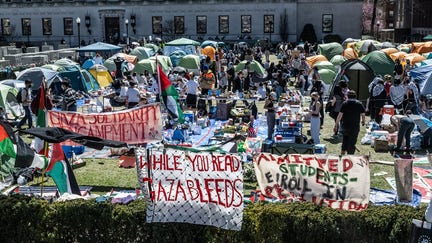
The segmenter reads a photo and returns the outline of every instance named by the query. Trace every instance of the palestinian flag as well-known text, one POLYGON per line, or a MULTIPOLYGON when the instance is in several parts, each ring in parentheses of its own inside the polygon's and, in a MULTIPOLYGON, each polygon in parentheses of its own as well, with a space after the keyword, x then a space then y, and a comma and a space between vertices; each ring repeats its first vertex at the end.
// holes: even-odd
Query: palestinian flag
MULTIPOLYGON (((31 106, 35 108, 33 109, 38 112, 36 114, 37 116, 36 127, 47 127, 47 120, 46 116, 47 106, 47 101, 46 94, 45 83, 43 80, 36 96, 34 104, 31 106)), ((43 156, 48 157, 48 143, 44 141, 37 137, 34 140, 34 147, 37 153, 40 154, 45 155, 43 156)))
POLYGON ((18 168, 29 168, 27 167, 42 169, 46 167, 45 159, 41 156, 37 155, 21 138, 18 134, 14 134, 12 128, 8 123, 0 122, 0 174, 3 178, 11 175, 15 173, 18 168))
POLYGON ((158 64, 158 75, 161 89, 162 93, 161 93, 163 101, 168 111, 169 116, 180 123, 184 123, 184 118, 182 110, 178 101, 179 96, 177 91, 169 79, 163 71, 161 67, 158 64))
POLYGON ((45 172, 53 179, 59 191, 60 195, 62 195, 66 192, 72 194, 81 195, 79 187, 75 177, 71 166, 65 155, 60 143, 54 143, 53 146, 53 150, 50 162, 45 172))

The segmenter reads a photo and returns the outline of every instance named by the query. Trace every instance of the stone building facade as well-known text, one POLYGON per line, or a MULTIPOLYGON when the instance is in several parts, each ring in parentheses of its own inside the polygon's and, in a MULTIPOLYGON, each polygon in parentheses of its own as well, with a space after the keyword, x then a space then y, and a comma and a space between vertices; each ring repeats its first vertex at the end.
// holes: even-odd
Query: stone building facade
POLYGON ((181 37, 204 40, 209 39, 233 40, 246 39, 270 39, 273 43, 283 40, 298 41, 305 24, 312 24, 319 41, 329 34, 338 34, 343 39, 350 37, 359 39, 361 35, 362 7, 362 0, 212 0, 205 1, 201 0, 84 0, 0 0, 0 13, 2 41, 40 45, 44 43, 52 44, 64 42, 77 47, 79 42, 86 44, 96 41, 102 41, 115 44, 124 40, 135 41, 152 38, 160 38, 166 41, 181 37))

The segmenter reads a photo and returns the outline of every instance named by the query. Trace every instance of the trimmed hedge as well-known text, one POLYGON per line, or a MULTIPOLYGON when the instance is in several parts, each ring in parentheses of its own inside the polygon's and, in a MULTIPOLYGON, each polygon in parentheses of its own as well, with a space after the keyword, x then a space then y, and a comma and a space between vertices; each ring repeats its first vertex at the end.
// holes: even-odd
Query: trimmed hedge
POLYGON ((137 200, 128 205, 114 205, 110 203, 97 203, 93 200, 88 201, 80 200, 65 202, 50 203, 44 200, 18 195, 8 197, 0 195, 0 242, 152 242, 327 242, 407 242, 410 232, 411 218, 423 219, 425 206, 418 208, 400 205, 396 206, 370 206, 367 210, 360 212, 341 211, 319 206, 311 203, 267 204, 260 203, 249 205, 244 209, 243 225, 241 231, 231 231, 208 226, 176 223, 146 223, 146 209, 144 200, 137 200))

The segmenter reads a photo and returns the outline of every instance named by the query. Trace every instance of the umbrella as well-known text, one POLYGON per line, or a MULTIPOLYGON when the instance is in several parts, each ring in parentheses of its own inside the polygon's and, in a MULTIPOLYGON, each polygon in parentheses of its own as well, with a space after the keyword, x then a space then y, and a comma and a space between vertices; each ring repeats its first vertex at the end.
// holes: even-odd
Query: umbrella
POLYGON ((143 60, 142 60, 137 63, 132 71, 133 72, 139 73, 143 73, 146 71, 147 71, 151 74, 155 73, 156 71, 156 61, 154 60, 149 59, 145 59, 143 60))
POLYGON ((423 40, 428 41, 432 40, 432 35, 428 35, 424 37, 423 40))
POLYGON ((46 64, 42 66, 41 67, 49 69, 54 71, 59 72, 65 71, 65 68, 62 66, 61 66, 54 64, 46 64))
POLYGON ((341 55, 336 55, 332 58, 331 58, 330 62, 334 65, 336 66, 340 66, 341 64, 347 60, 348 59, 341 55))
POLYGON ((330 69, 322 68, 324 69, 319 69, 318 72, 321 79, 322 80, 327 84, 331 84, 333 81, 336 75, 336 72, 330 69))
POLYGON ((199 69, 200 67, 200 60, 198 55, 194 55, 190 54, 191 55, 187 55, 181 58, 178 64, 178 66, 185 67, 183 68, 190 69, 199 69))
POLYGON ((88 59, 82 64, 82 68, 87 69, 88 69, 93 66, 95 65, 95 61, 92 59, 88 59))
POLYGON ((200 44, 200 43, 194 40, 189 39, 185 38, 180 38, 169 42, 164 45, 169 46, 183 46, 188 45, 199 46, 200 44))
MULTIPOLYGON (((252 60, 249 65, 250 70, 260 75, 265 75, 266 73, 265 69, 264 69, 260 63, 255 60, 252 60)), ((237 72, 246 68, 246 63, 250 62, 246 60, 243 60, 245 61, 241 61, 238 65, 235 66, 235 71, 237 72)))
POLYGON ((317 70, 323 69, 327 69, 335 71, 335 67, 334 64, 328 61, 318 61, 320 62, 316 62, 313 66, 313 67, 317 67, 319 69, 317 70))
POLYGON ((35 68, 30 68, 22 71, 17 75, 17 79, 22 80, 31 80, 33 85, 32 86, 32 90, 37 90, 40 86, 44 77, 47 81, 49 87, 51 83, 57 76, 59 72, 55 71, 46 68, 38 67, 33 67, 35 68))
POLYGON ((139 46, 135 48, 128 54, 135 56, 140 60, 146 59, 154 55, 155 53, 156 52, 152 49, 147 47, 141 47, 139 46))

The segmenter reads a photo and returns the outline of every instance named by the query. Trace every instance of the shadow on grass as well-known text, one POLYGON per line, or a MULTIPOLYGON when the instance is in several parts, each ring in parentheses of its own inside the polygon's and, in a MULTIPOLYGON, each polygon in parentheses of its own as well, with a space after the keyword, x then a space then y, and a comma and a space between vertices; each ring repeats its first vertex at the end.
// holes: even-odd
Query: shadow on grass
POLYGON ((332 144, 338 144, 342 142, 342 138, 340 137, 338 138, 323 138, 323 140, 332 144))

